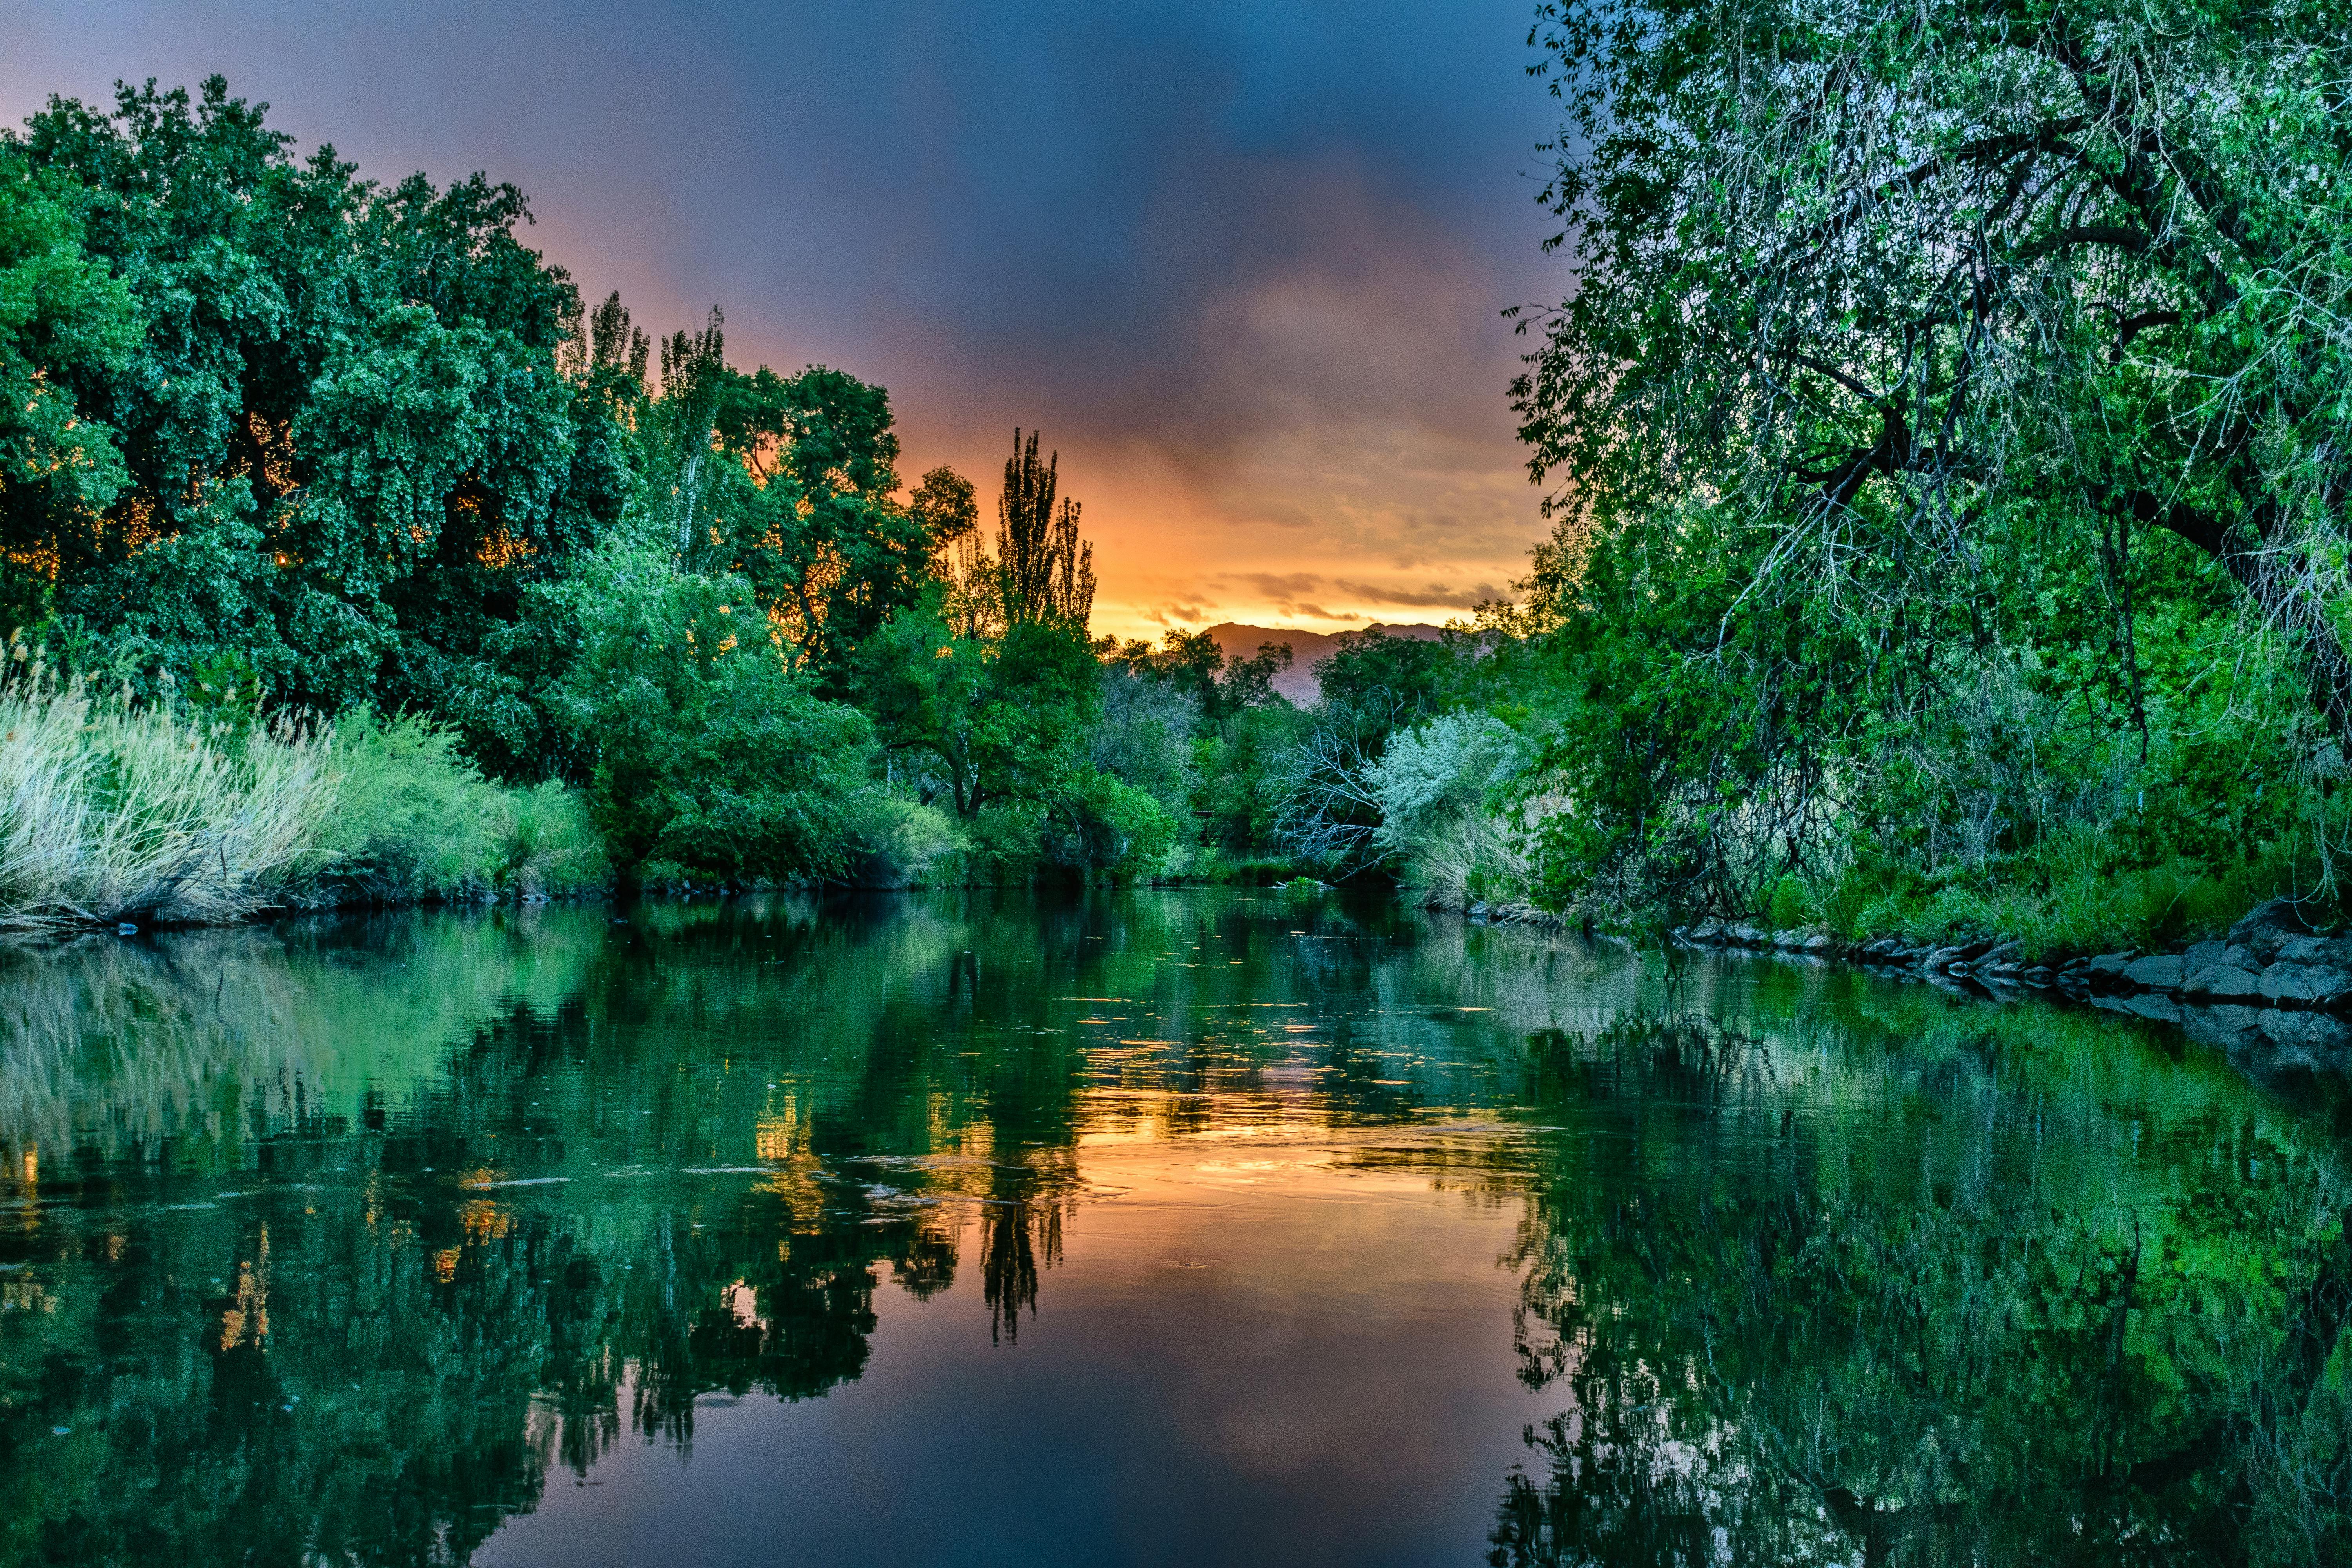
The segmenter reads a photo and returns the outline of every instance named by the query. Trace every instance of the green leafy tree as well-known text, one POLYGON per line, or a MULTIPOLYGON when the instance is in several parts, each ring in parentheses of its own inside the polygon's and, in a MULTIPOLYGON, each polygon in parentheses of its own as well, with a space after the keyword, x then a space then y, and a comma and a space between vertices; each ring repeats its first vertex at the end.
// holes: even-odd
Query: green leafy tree
POLYGON ((110 505, 131 480, 114 430, 79 405, 75 387, 120 372, 138 342, 140 324, 131 294, 82 248, 82 225, 72 205, 78 193, 65 182, 37 179, 23 160, 0 144, 0 511, 16 587, 12 620, 19 625, 37 610, 37 542, 66 517, 110 505))
POLYGON ((1096 585, 1090 542, 1079 540, 1080 503, 1063 497, 1057 510, 1058 452, 1040 463, 1038 433, 1032 431, 1024 446, 1016 427, 1013 454, 1007 461, 999 505, 997 570, 1001 612, 1008 627, 1065 621, 1084 628, 1089 616, 1096 585))
POLYGON ((1087 741, 1101 711, 1102 672, 1081 630, 1052 624, 1014 626, 993 640, 961 636, 947 619, 942 591, 935 587, 917 606, 894 616, 862 651, 856 686, 859 705, 872 714, 885 747, 908 760, 909 773, 951 800, 960 817, 971 818, 991 804, 1015 801, 1044 805, 1058 798, 1085 757, 1087 741))
POLYGON ((478 175, 442 190, 417 175, 388 189, 362 180, 328 147, 298 163, 285 136, 215 77, 199 96, 121 86, 111 114, 56 100, 10 142, 9 162, 80 216, 82 249, 133 309, 143 331, 122 351, 68 357, 47 380, 114 437, 123 472, 60 506, 10 491, 1 523, 16 572, 45 577, 54 611, 102 635, 121 668, 142 676, 184 670, 232 647, 250 659, 274 700, 332 709, 364 698, 386 706, 431 706, 467 686, 465 673, 519 606, 520 587, 617 518, 626 471, 606 403, 559 371, 554 356, 580 315, 573 286, 515 237, 529 215, 520 193, 478 175))
POLYGON ((616 862, 639 877, 709 876, 727 880, 814 879, 841 869, 851 849, 856 798, 866 784, 873 732, 862 713, 822 700, 782 652, 746 582, 685 574, 657 547, 617 538, 599 550, 572 582, 571 608, 583 628, 581 651, 560 689, 562 708, 593 756, 590 805, 616 862))
POLYGON ((1544 778, 1575 803, 1541 828, 1549 897, 1608 907, 1748 909, 1784 875, 1823 877, 1867 846, 1942 874, 1975 874, 2078 830, 2127 861, 2252 855, 2302 810, 2308 837, 2328 837, 2326 777, 2347 733, 2352 682, 2336 624, 2346 597, 2341 423, 2352 371, 2338 321, 2352 284, 2337 186, 2347 150, 2336 93, 2352 46, 2341 9, 2314 5, 1873 5, 1829 16, 1769 0, 1606 0, 1544 6, 1530 37, 1564 111, 1549 203, 1579 288, 1558 310, 1521 317, 1538 341, 1514 397, 1558 527, 1529 583, 1547 651, 1544 778))

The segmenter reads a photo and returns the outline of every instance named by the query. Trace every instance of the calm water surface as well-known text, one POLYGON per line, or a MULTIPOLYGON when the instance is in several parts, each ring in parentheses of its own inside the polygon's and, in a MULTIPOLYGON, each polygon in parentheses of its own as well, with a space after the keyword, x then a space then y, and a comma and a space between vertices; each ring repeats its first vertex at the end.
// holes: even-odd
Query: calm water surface
POLYGON ((1144 892, 1062 899, 948 895, 436 914, 73 946, 0 957, 0 1563, 996 1564, 2324 1562, 2338 1552, 2352 1459, 2340 1095, 2328 1083, 2264 1085, 2151 1026, 1748 959, 1674 970, 1622 949, 1318 896, 1144 892))

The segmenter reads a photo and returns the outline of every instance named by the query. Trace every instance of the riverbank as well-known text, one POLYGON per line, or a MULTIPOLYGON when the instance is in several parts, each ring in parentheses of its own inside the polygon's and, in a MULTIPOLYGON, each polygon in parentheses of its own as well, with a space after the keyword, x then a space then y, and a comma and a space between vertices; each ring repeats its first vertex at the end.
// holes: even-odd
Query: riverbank
POLYGON ((2022 962, 2018 941, 1990 938, 1937 945, 1912 943, 1893 936, 1851 944, 1818 930, 1768 931, 1753 924, 1708 921, 1673 931, 1670 940, 1686 949, 1778 955, 1801 962, 1848 962, 1882 975, 1920 980, 2002 1001, 2033 992, 2178 1025, 2191 1037, 2233 1050, 2260 1046, 2305 1055, 2314 1066, 2352 1069, 2352 934, 2315 931, 2291 900, 2273 899, 2255 907, 2218 939, 2182 943, 2161 952, 2129 950, 2074 957, 2056 964, 2022 962))

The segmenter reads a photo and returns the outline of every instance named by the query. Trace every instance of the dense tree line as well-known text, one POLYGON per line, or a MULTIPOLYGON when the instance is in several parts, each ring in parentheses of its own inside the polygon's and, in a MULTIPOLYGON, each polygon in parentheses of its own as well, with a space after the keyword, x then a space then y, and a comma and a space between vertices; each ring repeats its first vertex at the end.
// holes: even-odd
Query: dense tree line
MULTIPOLYGON (((569 275, 524 244, 524 196, 481 175, 440 190, 420 175, 385 188, 323 146, 306 158, 216 78, 198 93, 121 87, 111 112, 58 100, 0 143, 0 609, 43 672, 187 719, 334 726, 345 742, 401 714, 433 756, 407 794, 446 803, 466 781, 565 791, 625 880, 991 879, 1195 871, 1216 858, 1197 831, 1198 749, 1229 747, 1247 710, 1276 703, 1262 669, 1227 675, 1213 647, 1108 664, 1090 637, 1093 555, 1051 449, 1016 429, 990 539, 973 481, 943 467, 906 483, 888 394, 841 370, 734 367, 718 310, 698 329, 651 337, 614 295, 591 311, 569 275)), ((1247 850, 1260 823, 1208 806, 1230 847, 1247 850)), ((131 909, 151 893, 90 894, 83 881, 47 898, 131 909)), ((528 858, 513 848, 458 883, 496 885, 528 858)), ((292 898, 293 871, 247 875, 292 898)))

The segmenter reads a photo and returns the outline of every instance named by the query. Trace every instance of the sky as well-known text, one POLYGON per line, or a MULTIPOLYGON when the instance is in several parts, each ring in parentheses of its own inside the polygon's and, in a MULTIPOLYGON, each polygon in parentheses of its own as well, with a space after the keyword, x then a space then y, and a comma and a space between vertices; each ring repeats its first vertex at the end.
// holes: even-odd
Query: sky
POLYGON ((1568 291, 1538 203, 1551 103, 1524 70, 1532 0, 1051 0, 747 4, 230 4, 209 0, 0 0, 0 118, 15 124, 55 93, 104 102, 116 79, 190 85, 216 71, 308 150, 323 140, 386 184, 419 168, 442 183, 481 169, 528 192, 537 222, 526 240, 571 270, 592 302, 616 288, 641 326, 667 333, 724 308, 730 359, 740 365, 829 363, 890 388, 908 478, 948 462, 993 495, 1016 426, 1042 429, 1097 549, 1097 629, 1129 637, 1228 620, 1328 631, 1374 621, 1441 621, 1508 588, 1543 530, 1505 393, 1525 347, 1500 310, 1568 291))

